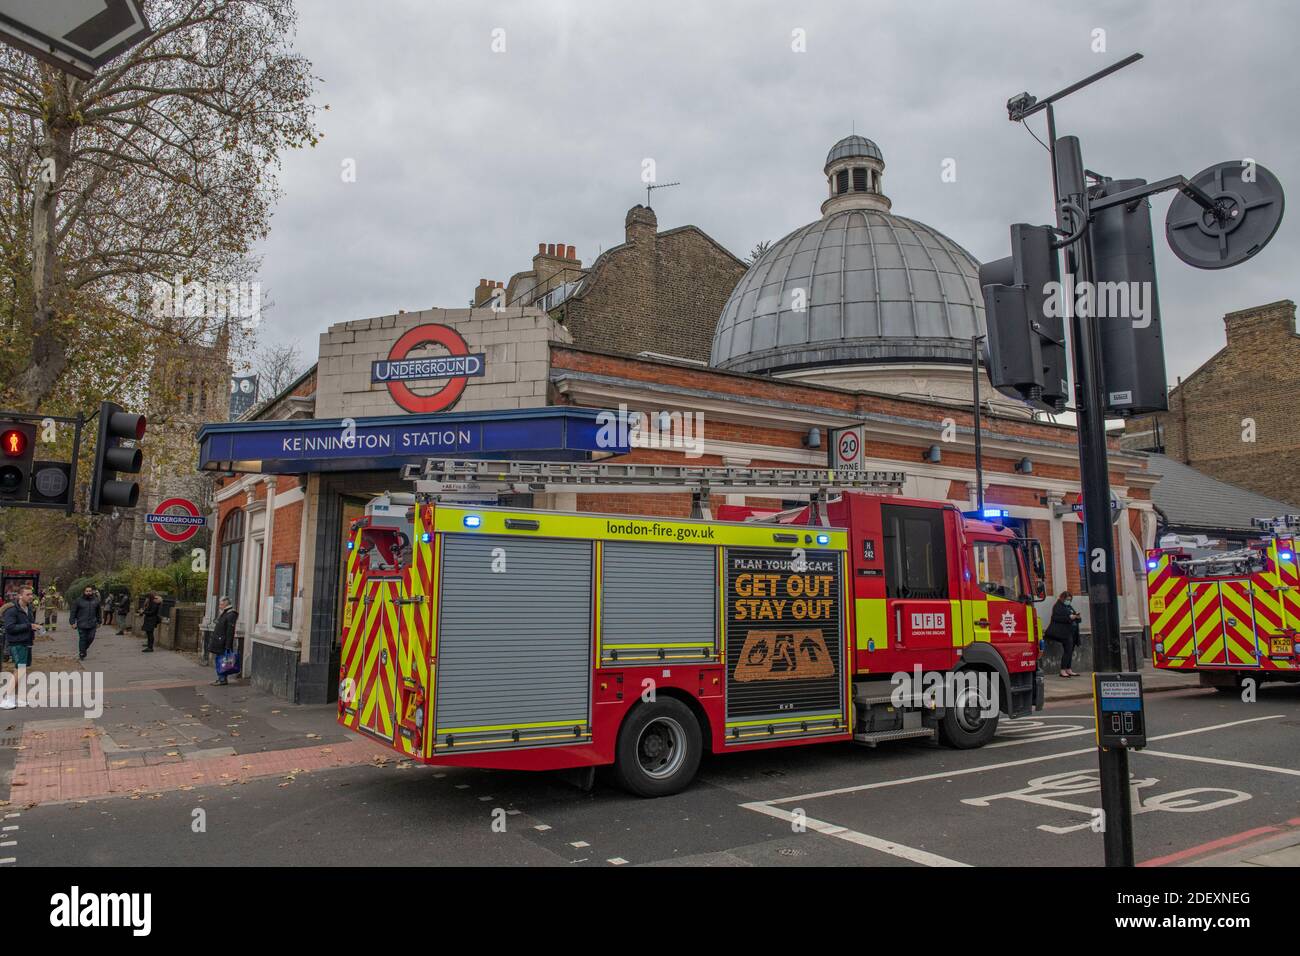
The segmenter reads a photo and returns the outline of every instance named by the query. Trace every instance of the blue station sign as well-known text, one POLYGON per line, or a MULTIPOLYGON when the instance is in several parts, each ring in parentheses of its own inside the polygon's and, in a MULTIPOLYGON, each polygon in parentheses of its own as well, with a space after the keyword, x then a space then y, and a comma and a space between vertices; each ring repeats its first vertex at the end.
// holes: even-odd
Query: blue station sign
POLYGON ((205 470, 293 474, 321 471, 345 471, 395 468, 430 457, 449 456, 579 461, 627 452, 629 448, 608 446, 608 429, 602 434, 598 409, 551 407, 532 409, 346 419, 271 421, 208 424, 199 429, 200 467, 205 470))

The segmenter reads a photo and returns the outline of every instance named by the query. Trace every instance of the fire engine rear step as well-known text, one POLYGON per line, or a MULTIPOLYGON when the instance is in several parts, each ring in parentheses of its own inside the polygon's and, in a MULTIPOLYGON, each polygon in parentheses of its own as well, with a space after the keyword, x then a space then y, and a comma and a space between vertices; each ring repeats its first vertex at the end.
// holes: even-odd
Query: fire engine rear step
POLYGON ((873 747, 882 742, 918 738, 936 738, 936 728, 930 727, 917 728, 854 734, 854 742, 863 746, 873 747))

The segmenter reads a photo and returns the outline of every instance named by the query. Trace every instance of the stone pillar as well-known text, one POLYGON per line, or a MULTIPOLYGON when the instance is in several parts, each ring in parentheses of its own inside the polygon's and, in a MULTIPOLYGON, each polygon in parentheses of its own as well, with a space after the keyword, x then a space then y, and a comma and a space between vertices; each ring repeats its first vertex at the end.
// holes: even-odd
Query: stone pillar
MULTIPOLYGON (((1049 520, 1050 548, 1052 567, 1052 581, 1051 585, 1053 597, 1066 589, 1068 585, 1063 527, 1063 517, 1053 514, 1049 520)), ((1052 510, 1065 503, 1061 494, 1048 494, 1047 499, 1047 507, 1052 510)))

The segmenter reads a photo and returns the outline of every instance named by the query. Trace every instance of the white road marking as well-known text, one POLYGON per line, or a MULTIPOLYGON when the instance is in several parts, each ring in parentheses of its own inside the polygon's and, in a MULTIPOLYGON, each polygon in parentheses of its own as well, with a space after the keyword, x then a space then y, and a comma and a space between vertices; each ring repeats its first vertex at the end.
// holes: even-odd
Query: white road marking
POLYGON ((1294 776, 1300 776, 1300 770, 1209 757, 1147 750, 1142 750, 1143 755, 1163 757, 1179 760, 1183 760, 1262 771, 1294 776))
POLYGON ((546 831, 551 829, 551 826, 543 824, 534 825, 534 829, 538 831, 546 831))
POLYGON ((20 828, 16 825, 8 825, 10 826, 5 826, 1 829, 5 832, 17 830, 20 828))
MULTIPOLYGON (((1095 752, 1095 746, 1082 749, 1005 762, 934 773, 905 778, 900 778, 777 799, 758 803, 772 806, 919 782, 924 782, 1019 766, 1095 752)), ((1149 738, 1151 742, 1207 732, 1273 719, 1279 719, 1286 715, 1276 714, 1177 732, 1149 738)), ((751 809, 755 808, 755 804, 741 804, 751 809)))
POLYGON ((569 844, 575 848, 585 848, 590 846, 589 842, 583 841, 576 841, 569 844))
POLYGON ((1094 735, 1095 731, 1091 729, 1080 729, 1066 732, 1033 736, 1027 736, 988 744, 982 749, 992 749, 1068 738, 1083 735, 1094 735))
POLYGON ((0 858, 0 865, 4 865, 11 864, 16 862, 16 858, 12 857, 7 858, 0 858))
POLYGON ((9 847, 18 845, 16 840, 0 842, 0 847, 9 847))
POLYGON ((607 859, 607 862, 613 865, 624 865, 628 863, 626 859, 619 857, 607 859))
MULTIPOLYGON (((918 849, 842 827, 809 817, 800 815, 798 819, 807 829, 922 865, 933 867, 967 867, 967 864, 918 849)), ((742 804, 742 806, 791 823, 795 818, 795 814, 763 803, 742 804)))
MULTIPOLYGON (((794 813, 779 809, 776 805, 807 801, 826 797, 967 775, 1096 752, 1095 746, 1082 749, 956 770, 883 781, 765 801, 745 803, 740 807, 790 822, 796 818, 794 813)), ((970 866, 958 861, 801 815, 798 819, 807 829, 927 866, 970 866)), ((1214 731, 1284 717, 1282 713, 1180 731, 1148 738, 1151 742, 1214 731)))

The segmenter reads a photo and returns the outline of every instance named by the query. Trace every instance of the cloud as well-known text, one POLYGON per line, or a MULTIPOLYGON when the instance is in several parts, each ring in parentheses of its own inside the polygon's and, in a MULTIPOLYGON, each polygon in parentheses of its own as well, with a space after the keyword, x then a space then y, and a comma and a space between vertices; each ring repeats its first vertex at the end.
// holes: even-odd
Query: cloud
MULTIPOLYGON (((1080 135, 1088 167, 1109 175, 1153 180, 1249 155, 1272 169, 1285 184, 1300 182, 1300 130, 1291 120, 1295 90, 1290 47, 1300 16, 1290 3, 1236 4, 1229 25, 1222 3, 1184 2, 1175 17, 1164 4, 1090 3, 1087 8, 1024 3, 894 2, 551 2, 476 3, 313 0, 301 3, 298 45, 323 79, 322 145, 286 157, 282 177, 285 194, 264 247, 263 285, 275 303, 264 328, 270 340, 297 341, 313 355, 316 336, 332 323, 408 309, 465 306, 480 276, 501 279, 527 267, 537 242, 572 243, 585 263, 620 240, 626 208, 645 199, 640 163, 653 157, 661 180, 683 183, 653 197, 661 229, 693 222, 742 257, 761 239, 774 239, 816 218, 826 189, 820 166, 830 145, 853 129, 877 141, 886 157, 884 187, 897 213, 929 223, 984 260, 1005 255, 1011 221, 1048 222, 1052 204, 1046 152, 1005 115, 1005 100, 1024 89, 1042 96, 1137 49, 1147 59, 1070 98, 1058 110, 1059 132, 1080 135), (956 159, 957 182, 941 182, 941 163, 956 159), (791 51, 794 30, 805 31, 807 53, 791 51), (1096 29, 1106 30, 1106 53, 1091 50, 1096 29), (346 158, 356 161, 356 183, 340 176, 346 158), (504 30, 505 53, 491 50, 496 29, 504 30)), ((1183 265, 1160 243, 1157 253, 1170 380, 1189 373, 1223 344, 1222 313, 1296 295, 1286 264, 1300 251, 1300 230, 1291 219, 1257 258, 1228 272, 1199 272, 1183 265)), ((1162 235, 1166 196, 1153 201, 1155 230, 1162 235)), ((1029 122, 1045 139, 1042 115, 1029 122)))

